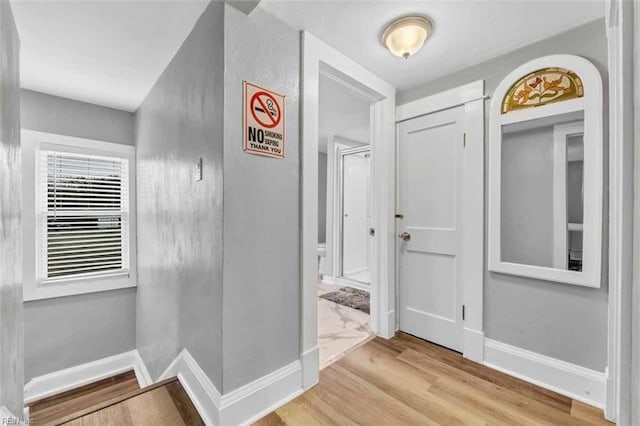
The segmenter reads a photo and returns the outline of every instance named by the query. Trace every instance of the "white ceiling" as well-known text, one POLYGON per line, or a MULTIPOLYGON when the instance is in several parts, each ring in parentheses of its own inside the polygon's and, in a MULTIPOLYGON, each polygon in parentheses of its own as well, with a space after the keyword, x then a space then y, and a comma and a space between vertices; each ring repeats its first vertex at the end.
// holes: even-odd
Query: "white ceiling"
POLYGON ((356 1, 297 1, 263 0, 259 6, 298 29, 305 29, 399 89, 406 89, 543 39, 604 16, 605 8, 604 2, 599 0, 525 0, 486 0, 382 1, 378 0, 356 1), (379 37, 382 30, 394 18, 409 14, 423 14, 432 20, 434 28, 433 34, 421 51, 407 60, 393 56, 380 44, 379 37))
POLYGON ((319 152, 327 152, 327 138, 333 136, 339 136, 367 145, 369 137, 369 102, 359 95, 333 80, 321 74, 319 85, 319 152))
MULTIPOLYGON (((259 6, 299 29, 306 29, 400 89, 413 86, 604 16, 604 6, 601 0, 563 1, 542 1, 450 0, 422 1, 344 0, 340 2, 319 0, 293 1, 263 0, 259 6), (378 38, 381 30, 393 18, 408 13, 421 13, 429 16, 434 22, 434 32, 424 49, 407 61, 393 56, 380 45, 378 38)), ((130 111, 136 110, 188 34, 208 3, 208 0, 82 1, 47 1, 13 0, 12 4, 21 40, 21 87, 42 92, 130 111)))
POLYGON ((191 30, 209 1, 58 1, 54 0, 44 1, 13 0, 12 6, 21 42, 21 86, 28 89, 129 111, 136 110, 191 30))

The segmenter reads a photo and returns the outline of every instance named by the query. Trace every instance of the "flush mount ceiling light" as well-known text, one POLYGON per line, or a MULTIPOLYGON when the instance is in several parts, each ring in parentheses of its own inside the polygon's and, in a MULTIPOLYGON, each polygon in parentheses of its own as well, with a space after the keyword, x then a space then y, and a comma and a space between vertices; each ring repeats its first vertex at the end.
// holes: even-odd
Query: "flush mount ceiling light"
POLYGON ((432 32, 432 23, 427 19, 420 16, 408 16, 397 19, 388 25, 384 30, 381 37, 382 44, 389 49, 392 54, 406 59, 417 52, 423 45, 432 32))

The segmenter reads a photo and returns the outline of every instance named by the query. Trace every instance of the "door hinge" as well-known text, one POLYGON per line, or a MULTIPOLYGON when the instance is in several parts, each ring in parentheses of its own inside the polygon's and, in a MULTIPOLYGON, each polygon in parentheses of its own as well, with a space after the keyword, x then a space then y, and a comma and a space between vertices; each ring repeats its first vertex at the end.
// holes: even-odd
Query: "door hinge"
POLYGON ((465 318, 465 314, 466 308, 465 310, 465 305, 462 305, 462 319, 464 322, 465 318))
POLYGON ((467 132, 463 133, 463 147, 466 148, 467 142, 467 137, 466 133, 467 132))

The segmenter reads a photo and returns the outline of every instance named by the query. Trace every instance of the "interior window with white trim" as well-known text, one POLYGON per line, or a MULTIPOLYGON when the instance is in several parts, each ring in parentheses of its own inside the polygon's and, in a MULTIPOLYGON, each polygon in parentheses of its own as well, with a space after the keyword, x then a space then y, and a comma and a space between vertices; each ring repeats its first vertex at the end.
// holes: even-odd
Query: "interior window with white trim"
POLYGON ((39 152, 40 166, 40 233, 41 277, 46 283, 70 279, 127 274, 129 268, 128 245, 129 238, 128 159, 45 150, 39 152))
POLYGON ((122 144, 27 130, 22 130, 24 253, 24 300, 28 301, 127 288, 136 286, 136 242, 135 147, 122 144))

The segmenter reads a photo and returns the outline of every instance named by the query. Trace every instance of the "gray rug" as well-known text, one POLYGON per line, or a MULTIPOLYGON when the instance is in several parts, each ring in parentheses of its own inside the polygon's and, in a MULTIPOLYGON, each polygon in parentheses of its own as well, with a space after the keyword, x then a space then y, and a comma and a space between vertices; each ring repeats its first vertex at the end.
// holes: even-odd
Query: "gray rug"
POLYGON ((337 291, 333 291, 319 296, 322 298, 344 306, 359 310, 368 314, 370 314, 370 300, 368 292, 348 287, 342 287, 337 291))

